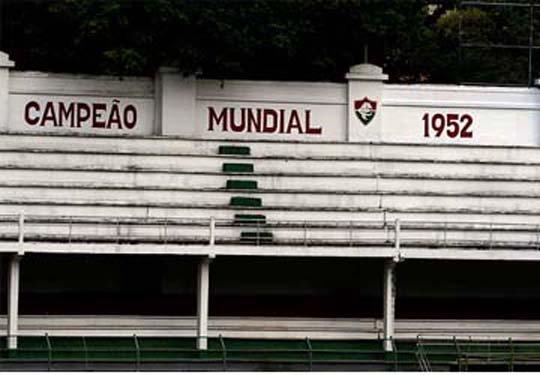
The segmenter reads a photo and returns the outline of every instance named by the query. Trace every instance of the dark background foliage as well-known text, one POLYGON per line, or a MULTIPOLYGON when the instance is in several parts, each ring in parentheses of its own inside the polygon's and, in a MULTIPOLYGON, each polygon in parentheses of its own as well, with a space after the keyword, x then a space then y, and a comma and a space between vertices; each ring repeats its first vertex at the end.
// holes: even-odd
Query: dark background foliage
POLYGON ((528 43, 528 9, 457 9, 458 0, 440 1, 409 0, 107 0, 2 0, 2 43, 0 49, 10 54, 18 69, 98 74, 137 75, 153 75, 159 66, 174 66, 189 74, 197 72, 208 78, 228 78, 294 80, 342 81, 348 67, 364 61, 364 45, 368 45, 369 62, 382 66, 394 82, 439 82, 454 83, 464 78, 496 82, 523 80, 527 72, 527 53, 475 50, 465 51, 462 65, 458 65, 458 23, 461 15, 465 31, 463 36, 474 42, 505 42, 528 43))

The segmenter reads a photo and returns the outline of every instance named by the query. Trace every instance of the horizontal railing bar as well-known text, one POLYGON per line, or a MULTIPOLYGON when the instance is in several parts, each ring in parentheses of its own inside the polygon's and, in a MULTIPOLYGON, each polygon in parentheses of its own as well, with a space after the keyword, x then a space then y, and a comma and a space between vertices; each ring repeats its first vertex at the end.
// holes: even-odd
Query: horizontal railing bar
POLYGON ((186 245, 194 244, 213 246, 217 245, 256 246, 297 246, 302 247, 317 246, 340 247, 350 246, 399 247, 398 243, 403 247, 458 248, 475 249, 540 250, 540 226, 528 223, 454 222, 404 221, 398 228, 399 221, 376 220, 336 221, 283 220, 267 221, 264 216, 256 216, 246 224, 246 220, 240 221, 210 218, 195 218, 119 217, 30 215, 26 217, 22 214, 2 217, 13 220, 0 231, 0 241, 9 242, 27 243, 111 244, 135 245, 139 244, 186 245))
MULTIPOLYGON (((62 216, 40 215, 25 215, 25 223, 68 223, 75 224, 79 223, 83 224, 87 223, 108 224, 144 225, 177 224, 181 225, 188 224, 196 224, 207 225, 211 218, 165 217, 107 216, 62 216)), ((255 219, 240 219, 236 221, 228 219, 215 219, 216 225, 222 225, 234 227, 246 225, 251 225, 270 226, 279 227, 300 226, 309 225, 315 226, 332 225, 338 227, 348 227, 351 225, 367 225, 392 227, 395 221, 373 220, 267 220, 265 222, 255 219)), ((451 225, 476 226, 511 227, 521 227, 534 228, 535 224, 525 223, 495 222, 483 221, 443 221, 409 220, 401 220, 402 227, 407 225, 414 226, 428 226, 432 227, 437 226, 451 225)), ((0 222, 16 222, 20 215, 0 215, 0 222)))

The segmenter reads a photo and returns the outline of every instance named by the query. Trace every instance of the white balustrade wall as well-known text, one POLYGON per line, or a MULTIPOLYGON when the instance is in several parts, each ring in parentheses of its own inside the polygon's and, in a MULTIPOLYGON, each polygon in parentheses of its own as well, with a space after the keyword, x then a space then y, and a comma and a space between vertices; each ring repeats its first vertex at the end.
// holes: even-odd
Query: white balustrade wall
POLYGON ((479 87, 448 85, 401 85, 384 83, 388 78, 379 67, 367 64, 353 66, 345 76, 346 83, 209 80, 187 77, 170 68, 159 69, 154 78, 88 76, 16 71, 7 55, 0 54, 0 133, 58 134, 82 133, 96 135, 131 136, 173 136, 193 139, 268 140, 283 142, 305 141, 314 142, 457 144, 523 146, 539 145, 540 93, 537 88, 479 87))

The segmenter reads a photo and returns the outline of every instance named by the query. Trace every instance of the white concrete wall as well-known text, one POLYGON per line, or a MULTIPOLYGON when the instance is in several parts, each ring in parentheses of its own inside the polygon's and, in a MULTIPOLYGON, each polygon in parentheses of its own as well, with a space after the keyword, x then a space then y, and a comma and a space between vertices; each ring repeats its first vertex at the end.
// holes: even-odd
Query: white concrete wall
POLYGON ((331 83, 226 80, 222 81, 198 79, 192 76, 185 77, 174 69, 160 69, 154 78, 91 76, 9 71, 13 66, 7 55, 2 54, 0 64, 0 132, 50 134, 84 133, 93 135, 138 136, 158 135, 197 139, 242 140, 267 140, 283 142, 285 148, 292 142, 361 142, 363 146, 353 145, 347 151, 352 153, 370 143, 396 143, 469 145, 509 145, 540 146, 540 91, 536 88, 514 88, 443 85, 406 85, 384 84, 386 77, 378 67, 363 64, 352 67, 345 84, 331 83), (365 100, 373 107, 373 119, 362 122, 358 106, 365 100))
POLYGON ((386 142, 399 142, 441 144, 518 145, 536 146, 540 144, 540 91, 536 88, 514 88, 437 85, 385 85, 383 97, 383 116, 382 140, 386 142), (464 137, 459 134, 455 137, 450 137, 454 132, 454 126, 446 126, 438 138, 435 129, 430 128, 427 137, 425 133, 425 123, 423 117, 427 114, 430 120, 437 114, 442 114, 448 123, 448 115, 457 115, 461 134, 467 120, 463 117, 468 115, 473 120, 469 128, 472 137, 464 137))
POLYGON ((62 134, 83 133, 95 135, 154 135, 154 83, 152 79, 128 77, 124 78, 103 76, 85 76, 30 72, 15 72, 11 71, 9 83, 9 107, 7 132, 15 133, 62 134))
MULTIPOLYGON (((499 145, 518 145, 535 146, 540 144, 540 90, 533 88, 472 87, 437 85, 401 85, 385 84, 382 88, 382 98, 378 104, 375 120, 366 125, 362 124, 347 107, 348 103, 363 98, 347 96, 347 85, 320 83, 299 83, 236 81, 209 81, 199 80, 197 84, 197 96, 196 119, 194 123, 178 123, 177 127, 187 127, 173 134, 194 138, 293 141, 336 141, 447 144, 499 145), (212 107, 215 115, 231 115, 230 109, 234 108, 234 118, 241 123, 241 108, 249 108, 253 111, 269 108, 277 111, 284 110, 286 123, 290 112, 293 108, 300 114, 311 111, 311 123, 322 129, 321 134, 299 134, 293 129, 292 134, 276 132, 268 133, 243 131, 235 132, 230 129, 230 119, 227 131, 221 126, 211 125, 212 107), (442 128, 440 134, 432 126, 433 116, 437 116, 435 126, 442 128)), ((370 82, 367 89, 358 91, 362 95, 372 93, 377 83, 370 82)), ((354 85, 364 87, 367 83, 355 81, 354 85)))
POLYGON ((14 67, 14 62, 10 60, 8 55, 0 51, 0 132, 4 132, 7 130, 8 126, 9 100, 9 89, 10 69, 14 67))
POLYGON ((155 110, 156 134, 171 136, 183 136, 194 137, 196 105, 196 90, 197 82, 194 76, 185 77, 175 69, 169 68, 161 68, 156 75, 155 80, 155 110))
MULTIPOLYGON (((284 82, 224 81, 198 80, 197 85, 196 119, 191 130, 192 138, 227 139, 245 139, 252 140, 263 139, 289 141, 343 141, 347 138, 345 125, 347 121, 346 110, 347 102, 346 85, 329 83, 284 82), (256 133, 255 126, 250 127, 247 118, 249 109, 253 116, 261 115, 261 119, 257 122, 263 131, 256 133), (226 120, 212 122, 212 109, 217 116, 226 113, 226 120), (245 130, 234 131, 232 121, 238 125, 245 130), (264 111, 276 111, 271 114, 267 112, 266 119, 264 111), (242 120, 242 109, 247 119, 242 120), (274 113, 279 114, 275 122, 274 113), (266 125, 268 132, 263 132, 266 125), (272 131, 275 123, 276 130, 272 131), (234 114, 230 113, 234 108, 234 114)), ((178 126, 191 126, 183 123, 178 126)))

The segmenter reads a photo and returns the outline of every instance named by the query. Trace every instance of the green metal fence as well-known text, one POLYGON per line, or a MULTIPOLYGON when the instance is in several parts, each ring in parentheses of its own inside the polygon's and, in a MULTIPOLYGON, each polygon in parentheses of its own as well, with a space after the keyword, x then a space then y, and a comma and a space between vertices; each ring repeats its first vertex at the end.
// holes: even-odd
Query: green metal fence
POLYGON ((19 337, 19 349, 9 350, 2 341, 0 351, 0 366, 6 368, 22 364, 37 364, 44 369, 54 370, 66 365, 75 364, 81 369, 89 370, 100 364, 116 364, 135 371, 143 369, 148 364, 172 365, 176 364, 206 366, 223 371, 233 370, 240 365, 256 364, 270 370, 279 366, 291 366, 304 371, 311 371, 332 366, 343 368, 361 368, 402 371, 406 370, 427 371, 439 369, 467 371, 480 369, 489 366, 513 371, 517 367, 521 369, 540 364, 540 342, 486 341, 447 339, 428 339, 420 337, 415 341, 393 341, 393 352, 383 352, 381 340, 312 340, 308 338, 301 340, 255 340, 222 338, 209 338, 207 351, 196 350, 195 338, 131 337, 53 337, 46 335, 37 337, 19 337))

